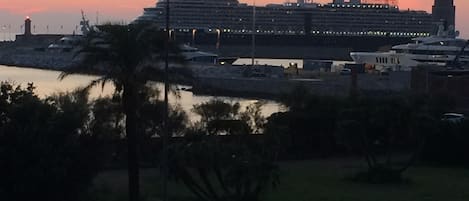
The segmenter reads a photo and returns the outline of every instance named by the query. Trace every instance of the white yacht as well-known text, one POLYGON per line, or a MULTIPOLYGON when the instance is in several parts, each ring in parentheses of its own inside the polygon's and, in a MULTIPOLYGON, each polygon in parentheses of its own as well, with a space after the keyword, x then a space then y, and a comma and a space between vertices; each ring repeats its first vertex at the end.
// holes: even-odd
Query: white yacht
POLYGON ((213 53, 200 51, 198 48, 192 47, 188 45, 182 45, 180 46, 181 54, 185 60, 190 62, 199 63, 217 64, 218 60, 218 55, 213 53))
POLYGON ((65 36, 61 38, 57 41, 49 45, 47 49, 49 50, 47 51, 69 52, 71 51, 79 45, 82 39, 82 36, 80 35, 73 35, 71 36, 65 36))
POLYGON ((426 37, 414 38, 412 43, 393 46, 391 50, 387 52, 351 52, 350 55, 356 63, 372 65, 378 70, 383 69, 397 71, 403 71, 410 70, 411 68, 419 65, 430 64, 445 66, 453 62, 457 55, 460 55, 459 62, 464 63, 469 63, 469 48, 468 46, 469 42, 465 40, 447 36, 432 36, 426 37))
POLYGON ((216 54, 209 52, 202 51, 197 48, 187 45, 182 45, 180 46, 181 54, 185 60, 192 63, 203 64, 218 64, 223 65, 227 64, 231 65, 239 58, 235 57, 220 57, 216 54))

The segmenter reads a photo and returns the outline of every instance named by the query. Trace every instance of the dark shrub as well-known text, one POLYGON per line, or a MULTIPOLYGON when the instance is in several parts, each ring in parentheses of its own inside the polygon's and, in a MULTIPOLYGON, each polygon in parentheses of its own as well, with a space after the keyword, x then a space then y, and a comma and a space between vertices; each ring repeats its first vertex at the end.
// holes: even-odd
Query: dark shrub
POLYGON ((469 121, 466 120, 459 123, 444 122, 440 122, 439 128, 436 132, 430 133, 426 138, 426 142, 423 151, 422 155, 422 159, 426 162, 437 165, 460 165, 469 166, 469 121))
POLYGON ((0 97, 0 200, 15 201, 45 200, 50 201, 72 201, 79 200, 85 196, 88 189, 101 164, 100 155, 100 141, 87 130, 83 129, 89 114, 86 95, 64 96, 41 101, 33 92, 34 88, 31 83, 27 89, 16 88, 7 83, 2 83, 0 97))

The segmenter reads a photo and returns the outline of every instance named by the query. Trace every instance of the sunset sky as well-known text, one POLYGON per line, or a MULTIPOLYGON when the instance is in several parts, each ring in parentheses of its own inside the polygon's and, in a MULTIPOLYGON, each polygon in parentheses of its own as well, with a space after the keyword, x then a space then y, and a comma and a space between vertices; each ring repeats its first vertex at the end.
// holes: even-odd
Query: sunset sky
MULTIPOLYGON (((0 0, 0 26, 2 26, 2 33, 9 32, 17 33, 20 32, 20 27, 25 16, 30 16, 36 26, 35 33, 70 33, 75 29, 79 22, 81 17, 80 10, 83 9, 93 24, 96 20, 96 16, 99 16, 99 21, 120 21, 129 22, 142 13, 142 8, 155 5, 156 0, 66 0, 0 0), (47 30, 47 24, 50 29, 47 30)), ((461 37, 469 38, 469 8, 469 0, 454 0, 457 7, 457 29, 461 31, 461 37)), ((430 11, 434 0, 400 0, 400 9, 413 9, 430 11)), ((281 3, 285 0, 256 0, 256 4, 260 5, 268 3, 281 3)), ((333 0, 316 0, 313 2, 322 3, 328 3, 333 0)), ((252 3, 252 0, 240 0, 243 2, 252 3)), ((290 0, 293 2, 297 0, 290 0)))

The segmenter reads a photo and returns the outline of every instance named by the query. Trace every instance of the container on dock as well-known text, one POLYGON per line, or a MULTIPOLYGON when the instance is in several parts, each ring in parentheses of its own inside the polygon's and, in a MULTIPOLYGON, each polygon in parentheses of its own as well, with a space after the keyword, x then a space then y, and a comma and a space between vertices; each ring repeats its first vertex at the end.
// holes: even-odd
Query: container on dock
POLYGON ((318 71, 329 72, 331 71, 331 67, 333 63, 332 61, 316 60, 304 60, 303 63, 303 70, 312 71, 318 71))

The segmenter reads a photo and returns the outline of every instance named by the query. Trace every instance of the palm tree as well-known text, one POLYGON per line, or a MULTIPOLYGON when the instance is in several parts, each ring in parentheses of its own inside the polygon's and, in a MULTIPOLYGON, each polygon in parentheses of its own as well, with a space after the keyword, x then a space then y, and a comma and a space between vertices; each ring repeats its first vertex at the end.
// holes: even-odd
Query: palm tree
POLYGON ((129 201, 139 201, 139 185, 138 132, 138 113, 142 91, 148 80, 161 80, 163 77, 163 68, 158 66, 164 62, 165 55, 164 52, 167 47, 171 53, 173 59, 176 58, 178 46, 171 44, 167 45, 165 33, 154 26, 146 24, 134 25, 124 25, 108 24, 99 26, 98 31, 94 31, 88 34, 83 43, 83 47, 76 55, 79 61, 68 70, 61 75, 59 79, 63 79, 68 75, 76 73, 86 73, 95 72, 101 75, 98 79, 91 81, 86 88, 87 90, 95 86, 100 84, 104 87, 105 83, 110 83, 114 84, 116 91, 122 94, 122 107, 126 117, 125 126, 128 148, 129 201))

